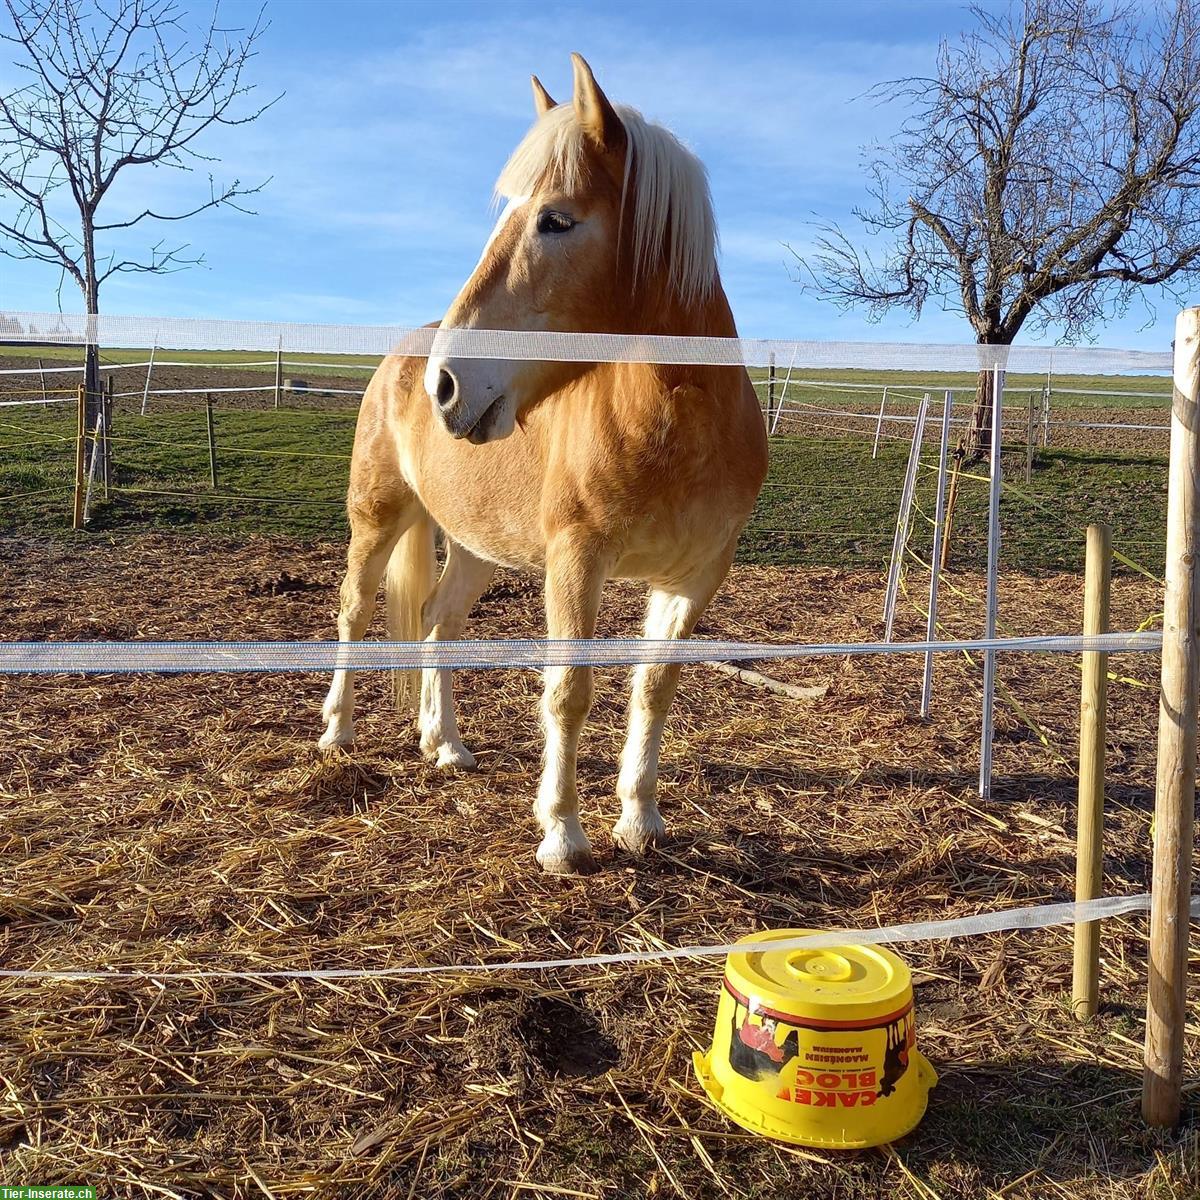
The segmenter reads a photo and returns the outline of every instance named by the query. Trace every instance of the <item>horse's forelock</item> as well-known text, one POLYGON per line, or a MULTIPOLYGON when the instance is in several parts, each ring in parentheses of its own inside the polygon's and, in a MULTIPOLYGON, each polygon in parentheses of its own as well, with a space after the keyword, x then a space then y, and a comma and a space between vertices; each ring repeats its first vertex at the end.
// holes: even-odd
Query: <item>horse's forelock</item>
MULTIPOLYGON (((627 180, 632 173, 632 194, 623 195, 623 220, 631 217, 635 283, 661 271, 666 273, 668 285, 685 304, 706 299, 715 279, 716 229, 706 171, 697 157, 668 130, 645 119, 638 111, 626 106, 616 106, 628 140, 627 180)), ((547 183, 568 192, 579 191, 585 180, 588 149, 583 131, 569 103, 552 108, 538 119, 515 150, 499 176, 495 190, 498 198, 531 195, 547 183)))

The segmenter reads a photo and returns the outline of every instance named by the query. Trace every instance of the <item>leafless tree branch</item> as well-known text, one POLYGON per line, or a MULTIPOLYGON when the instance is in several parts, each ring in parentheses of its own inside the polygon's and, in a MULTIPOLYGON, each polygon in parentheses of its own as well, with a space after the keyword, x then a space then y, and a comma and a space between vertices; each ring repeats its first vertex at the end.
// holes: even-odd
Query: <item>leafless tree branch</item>
MULTIPOLYGON (((249 211, 240 203, 266 185, 216 184, 210 174, 208 196, 172 212, 149 206, 134 214, 101 221, 99 212, 116 181, 128 167, 155 166, 190 172, 197 161, 211 161, 195 145, 212 128, 252 122, 274 102, 255 104, 245 74, 265 27, 262 11, 249 29, 221 28, 216 7, 198 39, 190 38, 175 0, 3 0, 12 29, 0 29, 0 46, 13 54, 19 85, 0 95, 0 256, 48 264, 59 270, 59 295, 68 276, 80 288, 86 312, 98 313, 101 284, 118 273, 161 274, 182 270, 203 261, 184 244, 168 247, 161 241, 138 253, 126 249, 130 231, 154 222, 179 222, 220 206, 249 211), (101 248, 99 239, 118 243, 101 248)), ((87 346, 85 384, 91 410, 99 400, 98 346, 87 346)), ((95 412, 88 412, 86 426, 93 429, 95 412)))
POLYGON ((4 0, 12 30, 0 32, 0 42, 12 51, 22 82, 0 100, 0 254, 53 263, 78 283, 88 312, 98 310, 100 284, 117 271, 152 273, 174 270, 195 261, 153 245, 143 254, 104 258, 97 236, 131 229, 145 222, 178 222, 219 206, 247 210, 241 202, 265 185, 216 184, 210 175, 208 197, 174 212, 148 206, 134 216, 104 221, 97 214, 116 180, 127 168, 151 165, 189 171, 194 161, 209 161, 195 146, 209 129, 252 122, 274 103, 253 104, 246 72, 266 27, 261 12, 250 29, 225 29, 216 8, 198 38, 189 37, 179 5, 169 0, 4 0))
MULTIPOLYGON (((893 142, 866 151, 870 207, 854 214, 861 229, 852 236, 836 223, 819 224, 813 249, 801 258, 801 282, 843 308, 863 308, 874 320, 896 307, 918 314, 934 298, 967 317, 978 341, 1008 344, 1025 328, 1056 331, 1066 342, 1085 338, 1151 287, 1178 300, 1200 272, 1200 0, 1155 0, 1151 5, 1080 0, 1012 0, 1007 8, 975 6, 975 30, 941 46, 932 76, 894 80, 872 89, 874 99, 905 104, 911 113, 893 142)), ((990 396, 981 392, 974 426, 977 439, 990 427, 990 396)))

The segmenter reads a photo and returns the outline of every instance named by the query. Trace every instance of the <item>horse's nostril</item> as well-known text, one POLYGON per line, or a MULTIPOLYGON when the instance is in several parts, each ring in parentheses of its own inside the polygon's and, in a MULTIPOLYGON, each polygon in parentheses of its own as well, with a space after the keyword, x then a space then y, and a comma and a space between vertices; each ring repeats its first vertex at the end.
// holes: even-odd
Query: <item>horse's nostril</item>
POLYGON ((450 371, 443 369, 439 371, 436 393, 436 399, 439 406, 443 409, 450 407, 457 398, 458 390, 457 379, 450 371))

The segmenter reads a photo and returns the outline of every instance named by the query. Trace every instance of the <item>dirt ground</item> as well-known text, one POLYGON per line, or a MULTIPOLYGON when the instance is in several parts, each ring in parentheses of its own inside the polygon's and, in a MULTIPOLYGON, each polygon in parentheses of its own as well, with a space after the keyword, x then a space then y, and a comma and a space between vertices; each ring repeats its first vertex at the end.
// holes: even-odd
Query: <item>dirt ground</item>
MULTIPOLYGON (((1078 718, 1078 663, 1050 655, 1002 658, 998 675, 1028 717, 1000 704, 993 800, 976 797, 980 664, 940 656, 931 722, 919 721, 920 659, 876 656, 769 665, 771 674, 828 690, 805 702, 757 691, 700 667, 686 668, 664 746, 660 792, 671 840, 641 861, 611 847, 623 677, 603 670, 581 756, 582 814, 601 863, 597 875, 569 880, 539 874, 530 806, 538 771, 537 678, 532 672, 462 672, 457 678, 461 729, 481 768, 475 774, 443 776, 421 760, 409 722, 391 711, 385 677, 362 678, 358 745, 325 757, 316 750, 323 676, 13 677, 0 682, 0 960, 6 967, 212 969, 449 964, 723 942, 764 927, 876 925, 1070 898, 1074 879, 1073 760, 1078 718)), ((1145 976, 1145 918, 1106 921, 1102 936, 1102 1014, 1083 1028, 1069 1014, 1071 944, 1065 928, 911 945, 920 1045, 941 1075, 923 1124, 892 1149, 837 1154, 788 1148, 739 1131, 709 1106, 691 1073, 690 1053, 711 1039, 720 961, 382 981, 0 981, 0 1171, 7 1182, 96 1183, 102 1196, 661 1197, 1160 1198, 1200 1195, 1196 1125, 1200 1043, 1194 986, 1186 1033, 1190 1083, 1183 1129, 1151 1133, 1139 1120, 1145 976)), ((133 535, 72 541, 0 540, 0 623, 6 639, 317 638, 331 637, 342 546, 133 535)), ((875 573, 738 567, 714 604, 699 635, 774 641, 867 641, 879 636, 882 581, 875 573)), ((1112 659, 1105 894, 1136 893, 1147 887, 1158 659, 1124 654, 1112 659)), ((1080 578, 1005 576, 1000 616, 1013 634, 1079 629, 1080 578)), ((482 638, 541 634, 537 581, 504 574, 481 603, 469 633, 482 638)), ((1112 627, 1134 628, 1161 606, 1152 582, 1117 578, 1112 627)), ((978 634, 980 580, 958 574, 942 605, 950 632, 978 634)), ((636 630, 641 597, 633 585, 610 587, 600 636, 636 630)), ((919 637, 922 620, 906 605, 897 636, 919 637)))

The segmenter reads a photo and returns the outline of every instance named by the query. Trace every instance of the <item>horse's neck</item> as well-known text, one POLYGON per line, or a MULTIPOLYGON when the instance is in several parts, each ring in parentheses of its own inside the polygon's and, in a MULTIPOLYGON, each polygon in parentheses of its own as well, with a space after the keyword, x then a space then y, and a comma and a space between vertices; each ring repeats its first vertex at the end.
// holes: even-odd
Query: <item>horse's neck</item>
MULTIPOLYGON (((736 326, 727 297, 718 277, 709 296, 702 302, 685 305, 672 297, 664 295, 654 296, 649 305, 641 309, 644 315, 643 326, 638 332, 672 336, 730 338, 737 336, 736 326)), ((713 368, 694 364, 644 364, 637 369, 645 376, 648 384, 647 395, 657 391, 664 393, 691 384, 706 390, 712 378, 713 368)))
POLYGON ((638 332, 679 336, 736 337, 736 325, 720 277, 716 273, 710 294, 703 301, 686 303, 678 299, 663 287, 650 287, 643 294, 637 307, 640 318, 638 332))

